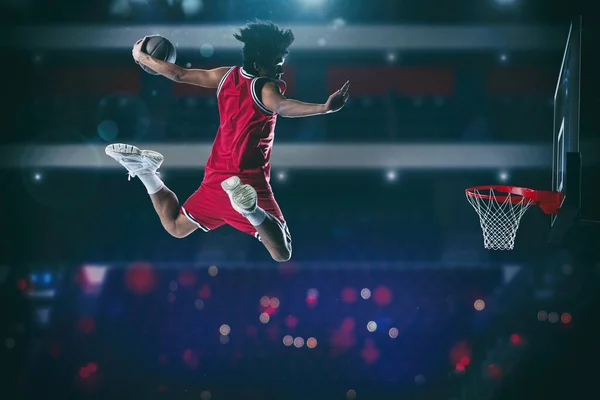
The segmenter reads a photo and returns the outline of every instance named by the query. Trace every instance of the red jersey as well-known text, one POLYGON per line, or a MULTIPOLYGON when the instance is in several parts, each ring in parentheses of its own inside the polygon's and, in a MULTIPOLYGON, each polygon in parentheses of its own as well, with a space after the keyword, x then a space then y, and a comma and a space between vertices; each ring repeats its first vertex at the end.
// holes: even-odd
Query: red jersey
POLYGON ((220 117, 220 123, 211 152, 206 164, 205 173, 203 184, 219 184, 229 176, 235 175, 255 181, 264 181, 268 185, 270 177, 270 159, 273 143, 277 114, 266 107, 260 99, 260 92, 265 82, 270 80, 277 83, 283 94, 286 86, 284 81, 251 75, 241 67, 232 67, 223 77, 217 89, 217 100, 220 117))

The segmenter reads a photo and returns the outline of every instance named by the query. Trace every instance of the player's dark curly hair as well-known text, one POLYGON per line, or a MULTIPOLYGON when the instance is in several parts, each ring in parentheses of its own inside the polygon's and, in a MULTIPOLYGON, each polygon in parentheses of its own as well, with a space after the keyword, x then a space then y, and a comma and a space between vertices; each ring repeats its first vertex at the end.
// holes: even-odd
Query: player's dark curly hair
POLYGON ((275 24, 269 21, 263 21, 257 20, 248 24, 237 33, 233 34, 235 38, 244 44, 243 49, 243 63, 244 69, 251 73, 255 74, 258 72, 254 67, 254 63, 262 67, 270 67, 275 64, 278 57, 285 55, 289 53, 288 49, 294 41, 295 37, 291 30, 285 30, 281 29, 275 24))

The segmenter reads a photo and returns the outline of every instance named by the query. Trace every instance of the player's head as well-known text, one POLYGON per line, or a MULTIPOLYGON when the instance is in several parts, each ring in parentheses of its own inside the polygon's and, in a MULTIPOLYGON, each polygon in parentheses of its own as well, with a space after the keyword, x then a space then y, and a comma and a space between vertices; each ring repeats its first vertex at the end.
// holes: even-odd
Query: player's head
POLYGON ((283 72, 282 68, 285 57, 289 52, 288 50, 295 38, 291 30, 283 30, 273 23, 268 21, 261 21, 257 20, 243 27, 233 36, 238 40, 244 44, 243 48, 244 68, 249 72, 261 76, 267 76, 273 78, 279 78, 283 72))

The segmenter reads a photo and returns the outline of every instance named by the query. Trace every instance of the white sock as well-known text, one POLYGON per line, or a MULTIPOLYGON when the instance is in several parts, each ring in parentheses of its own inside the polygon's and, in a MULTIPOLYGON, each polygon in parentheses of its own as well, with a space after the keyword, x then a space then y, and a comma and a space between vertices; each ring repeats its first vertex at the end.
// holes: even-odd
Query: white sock
POLYGON ((258 226, 262 224, 266 218, 267 214, 263 209, 257 206, 255 210, 251 213, 245 214, 243 214, 249 221, 253 226, 258 226))
POLYGON ((156 173, 146 173, 144 174, 139 174, 138 176, 141 182, 143 183, 147 190, 148 194, 154 194, 161 190, 164 185, 163 181, 160 179, 156 173))

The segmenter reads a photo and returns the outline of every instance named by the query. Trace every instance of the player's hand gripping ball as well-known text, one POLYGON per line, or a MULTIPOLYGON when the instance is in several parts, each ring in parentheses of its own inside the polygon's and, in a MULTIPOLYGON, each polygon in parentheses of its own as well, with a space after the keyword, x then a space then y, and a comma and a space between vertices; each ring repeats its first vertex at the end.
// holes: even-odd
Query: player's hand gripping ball
POLYGON ((150 56, 159 60, 171 63, 175 63, 177 54, 174 45, 167 39, 159 35, 153 35, 151 36, 147 36, 135 43, 132 51, 132 55, 134 59, 144 71, 154 75, 159 75, 159 74, 143 64, 138 62, 140 53, 144 53, 150 55, 150 56))

